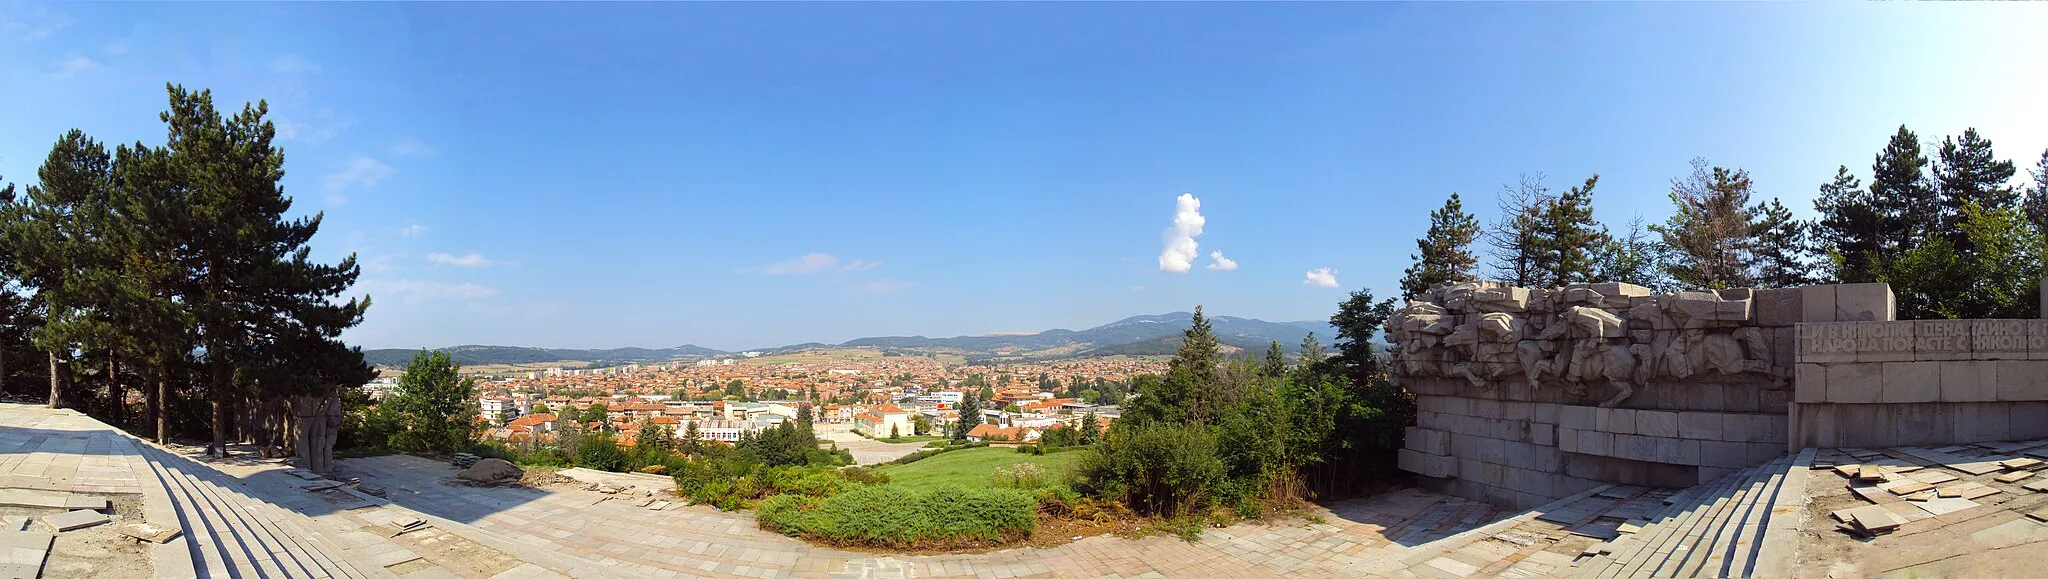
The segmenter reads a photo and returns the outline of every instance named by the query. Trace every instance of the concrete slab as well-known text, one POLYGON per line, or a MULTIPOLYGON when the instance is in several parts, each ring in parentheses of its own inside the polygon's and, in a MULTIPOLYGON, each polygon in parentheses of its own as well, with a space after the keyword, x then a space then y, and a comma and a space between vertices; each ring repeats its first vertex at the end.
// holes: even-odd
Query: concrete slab
POLYGON ((1968 499, 1956 498, 1937 498, 1928 501, 1913 503, 1932 514, 1937 516, 1978 506, 1977 502, 1968 499))

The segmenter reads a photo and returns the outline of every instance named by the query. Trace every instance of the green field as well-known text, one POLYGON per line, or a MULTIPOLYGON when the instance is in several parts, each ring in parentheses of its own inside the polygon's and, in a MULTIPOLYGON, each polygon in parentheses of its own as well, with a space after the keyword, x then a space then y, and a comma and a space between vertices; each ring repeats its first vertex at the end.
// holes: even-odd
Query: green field
POLYGON ((889 465, 879 469, 891 477, 890 484, 920 490, 944 484, 953 484, 969 487, 986 487, 992 485, 991 478, 995 469, 1021 462, 1036 463, 1044 470, 1049 481, 1061 481, 1088 451, 1082 450, 1043 455, 1020 454, 1012 447, 986 447, 947 452, 906 465, 889 465))

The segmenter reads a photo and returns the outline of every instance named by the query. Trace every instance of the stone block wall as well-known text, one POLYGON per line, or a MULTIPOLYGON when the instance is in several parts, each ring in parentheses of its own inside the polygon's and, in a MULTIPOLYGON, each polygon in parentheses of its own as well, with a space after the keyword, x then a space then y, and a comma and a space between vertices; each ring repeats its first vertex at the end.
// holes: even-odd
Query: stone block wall
POLYGON ((1794 399, 1789 409, 1789 448, 1918 446, 2048 437, 2048 320, 1921 320, 1800 324, 1794 399))
MULTIPOLYGON (((1399 347, 1391 368, 1395 382, 1417 396, 1418 416, 1398 460, 1402 469, 1422 475, 1424 484, 1445 492, 1515 507, 1531 507, 1609 482, 1686 487, 1783 454, 1797 343, 1796 325, 1810 315, 1804 288, 1656 294, 1629 284, 1592 284, 1534 290, 1478 282, 1441 286, 1411 302, 1389 320, 1388 339, 1399 347)), ((1889 314, 1868 304, 1869 288, 1853 288, 1812 299, 1832 320, 1889 314)))
POLYGON ((1686 487, 1802 448, 1928 446, 2048 437, 2048 320, 1895 320, 1896 300, 1886 284, 1847 284, 1764 290, 1743 289, 1654 295, 1642 287, 1609 283, 1534 290, 1473 281, 1432 288, 1389 319, 1387 338, 1397 346, 1390 369, 1394 382, 1417 396, 1418 412, 1398 464, 1438 490, 1515 507, 1529 507, 1606 483, 1686 487))

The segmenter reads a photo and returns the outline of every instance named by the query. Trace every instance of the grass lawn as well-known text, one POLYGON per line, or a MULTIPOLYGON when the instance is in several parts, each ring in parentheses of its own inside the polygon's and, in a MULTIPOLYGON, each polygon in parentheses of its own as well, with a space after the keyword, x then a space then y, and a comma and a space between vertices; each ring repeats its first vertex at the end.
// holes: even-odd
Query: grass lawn
POLYGON ((1021 462, 1033 462, 1046 472, 1049 481, 1060 481, 1079 461, 1087 450, 1071 451, 1045 455, 1020 454, 1012 447, 986 447, 947 452, 906 465, 890 465, 879 469, 891 477, 891 484, 921 490, 948 483, 968 487, 989 487, 994 469, 1021 462))

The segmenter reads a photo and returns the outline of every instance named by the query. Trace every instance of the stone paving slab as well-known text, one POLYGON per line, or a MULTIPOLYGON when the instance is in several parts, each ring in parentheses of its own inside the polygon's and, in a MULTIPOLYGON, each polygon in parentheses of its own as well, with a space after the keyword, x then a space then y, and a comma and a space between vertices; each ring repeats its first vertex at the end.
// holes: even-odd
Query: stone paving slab
POLYGON ((107 515, 90 510, 75 510, 59 514, 43 517, 43 522, 57 532, 63 532, 90 527, 109 522, 113 519, 107 515))

